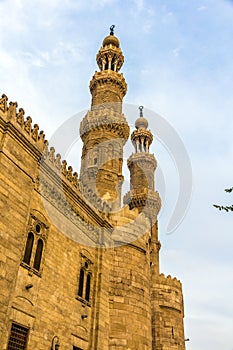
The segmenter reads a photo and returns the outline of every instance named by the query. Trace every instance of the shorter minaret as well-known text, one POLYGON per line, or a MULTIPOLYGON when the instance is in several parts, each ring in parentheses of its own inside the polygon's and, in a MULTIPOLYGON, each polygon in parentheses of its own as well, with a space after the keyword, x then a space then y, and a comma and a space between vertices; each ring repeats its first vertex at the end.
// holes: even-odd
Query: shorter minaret
POLYGON ((131 140, 136 151, 128 158, 127 164, 130 172, 130 190, 124 197, 124 204, 128 204, 131 209, 137 207, 139 211, 144 213, 153 220, 157 218, 157 215, 160 209, 161 203, 159 195, 154 189, 154 175, 157 164, 154 155, 149 153, 150 146, 153 140, 153 136, 148 127, 148 121, 143 116, 143 106, 139 106, 140 114, 139 118, 136 120, 135 125, 136 130, 131 134, 131 140))

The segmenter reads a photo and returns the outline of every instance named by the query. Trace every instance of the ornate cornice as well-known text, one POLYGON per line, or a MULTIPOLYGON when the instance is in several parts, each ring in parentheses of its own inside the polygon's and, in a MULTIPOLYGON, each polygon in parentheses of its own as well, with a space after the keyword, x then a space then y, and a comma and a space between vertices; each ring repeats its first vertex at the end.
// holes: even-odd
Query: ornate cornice
POLYGON ((131 138, 132 142, 134 142, 138 139, 140 138, 140 139, 144 138, 142 139, 147 139, 148 141, 149 146, 151 144, 153 140, 153 136, 151 132, 149 132, 151 131, 144 128, 140 128, 136 130, 131 134, 131 138))
POLYGON ((135 207, 143 209, 145 213, 150 215, 150 212, 152 216, 157 215, 161 207, 161 200, 158 192, 153 191, 149 189, 145 188, 144 190, 140 189, 131 190, 127 193, 125 195, 123 199, 123 203, 129 205, 130 209, 135 208, 135 207))
POLYGON ((114 91, 118 90, 121 94, 121 99, 125 96, 127 90, 127 86, 126 82, 122 73, 120 73, 110 70, 107 70, 99 72, 96 71, 90 82, 89 88, 90 87, 91 94, 93 94, 95 89, 98 87, 102 87, 105 88, 108 84, 108 89, 110 85, 111 87, 112 85, 113 91, 114 91))
POLYGON ((49 180, 47 176, 41 173, 35 180, 35 190, 42 196, 51 204, 63 215, 75 225, 89 238, 94 242, 98 244, 101 233, 102 227, 109 229, 111 229, 111 225, 106 220, 100 219, 102 218, 89 207, 81 198, 74 200, 74 198, 70 198, 62 186, 54 185, 51 180, 49 180))
MULTIPOLYGON (((63 199, 65 204, 63 208, 65 213, 68 203, 74 208, 77 215, 82 217, 84 221, 98 227, 111 227, 111 226, 106 219, 105 213, 109 211, 109 206, 103 200, 98 200, 97 196, 93 193, 88 192, 88 195, 81 184, 81 192, 80 189, 79 184, 73 183, 74 180, 72 176, 70 179, 60 174, 58 170, 51 169, 50 165, 48 160, 43 160, 40 165, 40 172, 35 182, 35 189, 43 195, 43 190, 41 193, 41 178, 42 180, 42 184, 46 189, 46 197, 49 201, 48 191, 50 187, 51 193, 52 203, 55 207, 54 194, 57 190, 60 194, 60 196, 56 195, 55 198, 63 199), (46 181, 50 184, 47 188, 45 185, 46 181)), ((62 212, 62 206, 60 200, 58 202, 58 209, 62 212)))
POLYGON ((127 165, 129 169, 135 164, 136 164, 143 169, 149 168, 150 169, 152 168, 154 172, 155 168, 156 170, 157 162, 153 154, 147 153, 143 153, 143 152, 141 153, 134 153, 129 157, 127 161, 127 165))
POLYGON ((109 131, 114 134, 118 137, 124 139, 126 143, 129 136, 129 127, 124 115, 116 112, 112 109, 102 107, 92 111, 88 111, 86 115, 80 124, 80 136, 84 142, 85 137, 90 131, 97 130, 109 131))

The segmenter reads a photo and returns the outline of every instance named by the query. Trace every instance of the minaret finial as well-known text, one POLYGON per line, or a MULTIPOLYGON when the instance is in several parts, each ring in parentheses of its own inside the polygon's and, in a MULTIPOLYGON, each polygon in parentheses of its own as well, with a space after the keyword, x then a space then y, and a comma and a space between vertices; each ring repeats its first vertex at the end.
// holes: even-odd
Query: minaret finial
POLYGON ((140 116, 141 117, 143 117, 143 109, 144 107, 143 106, 139 106, 140 116))
POLYGON ((115 25, 111 25, 110 28, 110 35, 114 35, 114 31, 115 25))

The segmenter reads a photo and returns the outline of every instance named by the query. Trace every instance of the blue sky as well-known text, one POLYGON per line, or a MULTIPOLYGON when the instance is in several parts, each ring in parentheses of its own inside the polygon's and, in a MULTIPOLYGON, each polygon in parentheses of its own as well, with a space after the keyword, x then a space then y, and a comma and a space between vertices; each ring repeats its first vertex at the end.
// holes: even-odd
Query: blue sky
MULTIPOLYGON (((191 205, 181 225, 170 235, 166 234, 166 226, 174 206, 178 189, 177 171, 172 160, 165 147, 155 137, 153 150, 162 170, 166 184, 166 197, 160 218, 161 260, 161 271, 182 279, 184 292, 186 336, 190 338, 186 350, 233 350, 233 305, 232 301, 233 285, 233 253, 232 214, 219 212, 212 207, 213 203, 233 204, 232 195, 223 193, 224 188, 233 186, 233 143, 232 139, 233 127, 233 2, 224 0, 155 1, 143 0, 132 1, 102 0, 79 1, 63 0, 38 1, 20 0, 0 1, 0 88, 11 100, 16 101, 46 133, 48 138, 68 118, 90 106, 89 82, 96 68, 95 56, 112 23, 116 25, 115 33, 120 40, 125 59, 122 70, 128 84, 128 92, 124 100, 126 104, 143 105, 166 119, 182 139, 190 158, 193 171, 193 191, 191 205)), ((72 155, 75 169, 79 167, 80 152, 72 155)), ((156 122, 151 120, 151 129, 156 135, 156 122)))

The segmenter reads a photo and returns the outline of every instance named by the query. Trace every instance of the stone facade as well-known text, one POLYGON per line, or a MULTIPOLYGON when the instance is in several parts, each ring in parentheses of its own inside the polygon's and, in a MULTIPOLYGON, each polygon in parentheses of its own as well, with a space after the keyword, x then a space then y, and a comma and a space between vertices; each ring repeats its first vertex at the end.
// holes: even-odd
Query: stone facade
POLYGON ((154 187, 154 172, 156 168, 156 159, 148 151, 153 138, 141 108, 139 119, 135 123, 136 128, 131 137, 135 150, 128 161, 131 178, 131 188, 124 198, 124 206, 120 207, 121 200, 123 147, 129 136, 129 127, 122 111, 122 100, 126 92, 127 86, 123 76, 119 71, 124 61, 119 41, 112 32, 105 38, 96 60, 101 71, 95 73, 90 84, 92 99, 91 108, 80 124, 80 134, 83 141, 82 159, 80 176, 49 146, 44 133, 37 124, 33 125, 31 117, 26 117, 23 109, 3 95, 0 101, 0 196, 1 200, 0 283, 0 349, 48 350, 52 349, 71 350, 158 350, 185 350, 183 323, 183 304, 181 283, 176 279, 159 273, 159 249, 157 215, 160 208, 160 198, 154 187))

